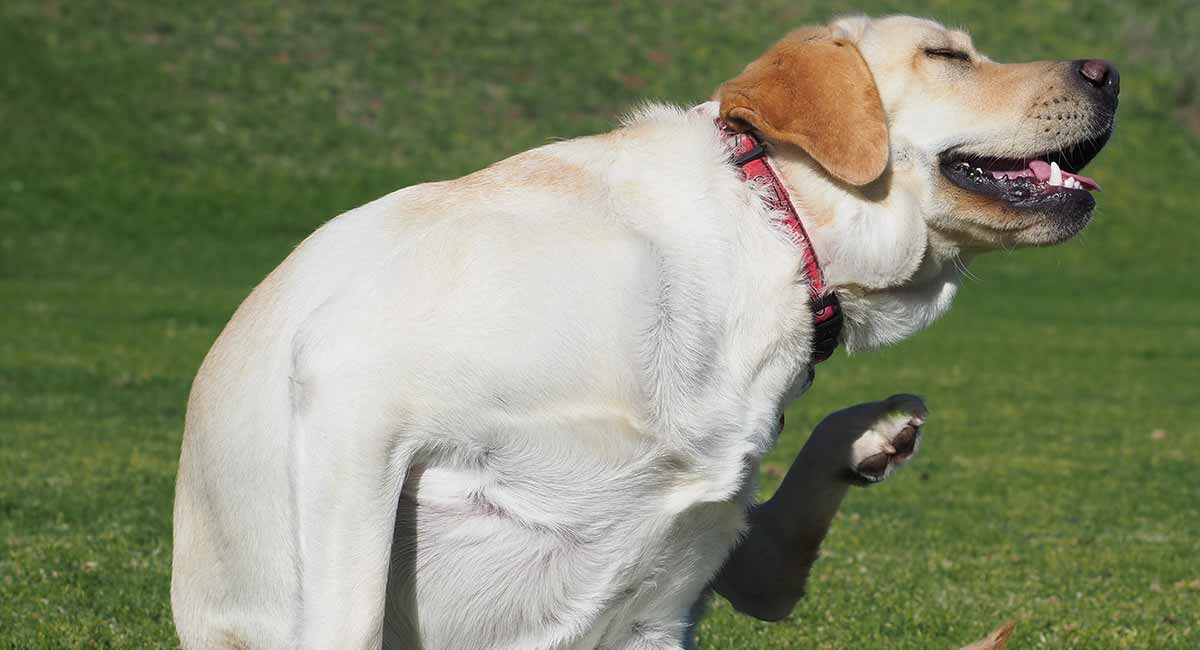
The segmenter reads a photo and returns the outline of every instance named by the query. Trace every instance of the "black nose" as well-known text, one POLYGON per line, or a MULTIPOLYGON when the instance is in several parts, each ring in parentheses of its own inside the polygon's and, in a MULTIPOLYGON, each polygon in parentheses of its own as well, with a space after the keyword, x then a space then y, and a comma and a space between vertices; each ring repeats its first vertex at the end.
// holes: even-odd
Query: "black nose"
POLYGON ((1106 60, 1085 60, 1077 62, 1077 68, 1080 74, 1087 83, 1096 88, 1103 94, 1114 100, 1119 93, 1120 77, 1118 69, 1106 60))

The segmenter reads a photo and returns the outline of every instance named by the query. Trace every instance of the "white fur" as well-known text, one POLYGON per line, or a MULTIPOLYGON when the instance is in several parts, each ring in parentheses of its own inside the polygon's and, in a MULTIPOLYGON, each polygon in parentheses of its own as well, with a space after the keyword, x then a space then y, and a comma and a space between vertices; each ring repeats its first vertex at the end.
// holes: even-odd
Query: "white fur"
POLYGON ((460 180, 408 188, 345 214, 312 235, 247 300, 209 354, 193 388, 178 482, 173 606, 184 645, 202 648, 234 638, 258 646, 354 647, 377 645, 384 634, 393 647, 676 647, 688 611, 737 537, 757 462, 770 446, 784 396, 808 365, 811 319, 796 249, 772 225, 760 202, 730 169, 710 111, 689 113, 655 105, 614 133, 544 146, 460 180), (388 557, 393 571, 386 630, 382 629, 388 557), (551 169, 548 185, 528 180, 551 169), (392 529, 405 537, 392 549, 392 529))
MULTIPOLYGON (((688 613, 739 537, 759 460, 772 444, 781 410, 808 376, 811 317, 799 253, 772 224, 757 193, 738 180, 714 124, 715 106, 689 111, 649 105, 615 132, 543 146, 458 180, 406 188, 336 218, 308 238, 246 300, 210 351, 191 392, 177 486, 172 606, 184 647, 607 648, 678 648, 688 613)), ((924 116, 892 124, 892 164, 886 192, 876 198, 831 182, 808 161, 775 159, 805 215, 825 215, 808 226, 830 282, 844 297, 849 348, 864 349, 901 340, 946 311, 958 285, 957 246, 926 226, 936 207, 924 116)), ((878 436, 852 452, 859 459, 888 444, 878 436)), ((885 106, 899 92, 882 85, 885 106)))

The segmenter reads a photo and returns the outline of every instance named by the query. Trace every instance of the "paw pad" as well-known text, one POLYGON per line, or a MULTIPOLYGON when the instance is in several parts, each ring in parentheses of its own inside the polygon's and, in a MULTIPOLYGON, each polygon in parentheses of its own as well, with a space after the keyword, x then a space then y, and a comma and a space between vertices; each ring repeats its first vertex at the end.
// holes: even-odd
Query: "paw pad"
MULTIPOLYGON (((891 411, 882 417, 855 442, 848 474, 851 483, 859 485, 869 485, 882 481, 916 454, 927 412, 918 398, 907 396, 901 396, 912 403, 904 404, 901 409, 891 411)), ((896 400, 899 396, 888 401, 896 400)))
POLYGON ((892 441, 891 443, 897 455, 904 456, 911 455, 915 449, 918 433, 918 425, 910 423, 903 428, 892 441))

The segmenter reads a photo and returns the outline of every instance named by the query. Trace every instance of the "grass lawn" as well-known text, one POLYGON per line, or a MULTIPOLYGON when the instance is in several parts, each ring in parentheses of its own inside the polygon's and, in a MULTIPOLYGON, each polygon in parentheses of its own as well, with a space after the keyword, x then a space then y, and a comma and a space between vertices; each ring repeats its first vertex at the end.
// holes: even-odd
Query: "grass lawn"
POLYGON ((341 211, 408 184, 457 176, 548 140, 602 131, 642 99, 696 103, 790 27, 854 10, 925 14, 972 28, 978 46, 999 60, 1107 56, 1122 66, 1123 90, 1118 134, 1088 173, 1105 184, 1095 222, 1079 239, 1061 248, 991 255, 977 263, 954 311, 929 331, 889 351, 826 363, 813 390, 793 408, 772 465, 785 468, 814 422, 836 408, 902 391, 923 394, 934 411, 921 458, 888 484, 851 494, 828 540, 805 599, 786 623, 759 624, 719 601, 701 629, 705 648, 951 648, 979 637, 1007 618, 1019 621, 1012 648, 1196 648, 1200 646, 1200 259, 1200 6, 1195 0, 950 2, 541 2, 506 8, 483 1, 318 3, 72 2, 8 0, 0 5, 0 539, 0 648, 175 646, 168 601, 173 483, 187 390, 201 358, 239 301, 308 232, 341 211))

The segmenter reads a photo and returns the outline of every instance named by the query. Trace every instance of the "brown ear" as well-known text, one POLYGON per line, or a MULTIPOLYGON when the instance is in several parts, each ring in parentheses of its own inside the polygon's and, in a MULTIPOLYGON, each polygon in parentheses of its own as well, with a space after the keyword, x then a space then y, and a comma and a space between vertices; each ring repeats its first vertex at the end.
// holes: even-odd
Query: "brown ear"
POLYGON ((833 34, 829 28, 801 29, 788 35, 758 59, 748 65, 740 75, 718 88, 721 117, 736 128, 753 128, 769 139, 796 145, 804 150, 834 177, 856 186, 868 184, 880 176, 888 164, 889 145, 886 121, 878 91, 870 71, 856 47, 833 34))

